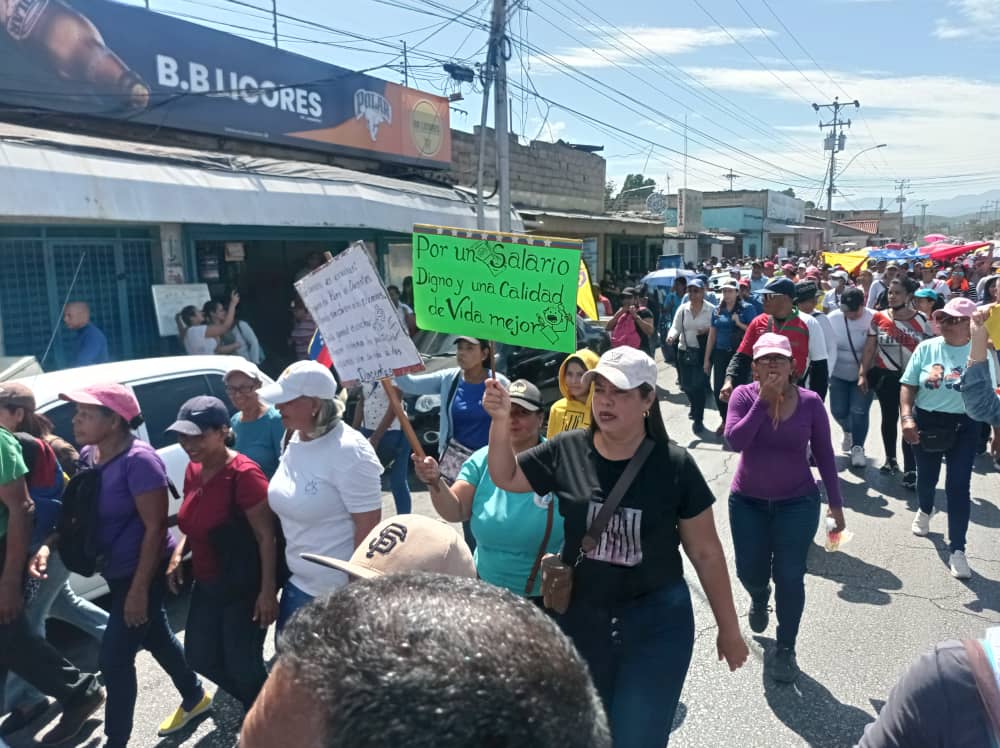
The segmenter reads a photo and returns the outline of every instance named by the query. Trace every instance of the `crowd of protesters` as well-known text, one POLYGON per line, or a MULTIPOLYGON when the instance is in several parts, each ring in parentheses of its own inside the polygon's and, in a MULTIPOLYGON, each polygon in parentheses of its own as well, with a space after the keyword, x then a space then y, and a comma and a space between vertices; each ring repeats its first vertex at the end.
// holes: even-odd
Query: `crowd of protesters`
MULTIPOLYGON (((463 593, 499 622, 511 616, 563 648, 559 671, 588 673, 594 687, 579 704, 581 745, 665 746, 694 650, 694 616, 680 551, 691 561, 715 617, 718 658, 735 671, 749 656, 713 511, 715 499, 693 456, 667 435, 658 400, 656 351, 677 368, 695 434, 704 435, 706 408, 713 402, 721 419, 714 433, 741 456, 727 497, 737 579, 751 599, 747 626, 757 634, 769 627, 773 591, 777 644, 765 653, 765 674, 787 684, 800 677, 795 648, 805 609, 806 557, 824 510, 832 533, 846 528, 831 423, 836 421, 851 468, 864 468, 872 402, 880 402, 883 471, 917 493, 914 535, 928 535, 942 464, 945 468, 950 571, 958 579, 972 576, 966 553, 972 462, 991 433, 993 453, 1000 454, 997 358, 985 331, 1000 276, 986 257, 944 268, 876 262, 849 270, 807 261, 705 267, 706 273, 681 274, 668 290, 634 284, 596 297, 613 346, 602 355, 584 349, 567 356, 558 373, 562 398, 548 410, 535 383, 496 375, 489 342, 458 337, 455 368, 396 379, 397 392, 441 396, 441 455, 413 460, 441 520, 465 525, 465 539, 441 523, 410 515, 409 445, 381 387, 365 387, 352 426, 345 422, 345 394, 328 367, 307 359, 290 365, 273 384, 260 372, 254 332, 235 318, 239 297, 178 314, 179 330, 188 352, 242 354, 223 380, 236 414, 213 396, 188 400, 169 427, 189 457, 176 536, 167 531, 169 480, 157 451, 132 433, 143 421, 131 390, 109 382, 60 395, 77 407, 73 423, 79 455, 53 435, 27 387, 0 384, 0 675, 13 674, 2 735, 26 728, 57 698, 64 711, 43 744, 71 739, 104 701, 107 746, 128 745, 137 700, 136 655, 144 647, 170 676, 181 701, 158 728, 161 736, 178 732, 213 707, 202 676, 233 697, 246 713, 245 745, 274 745, 263 735, 317 735, 341 725, 291 706, 292 678, 316 679, 318 663, 348 668, 336 631, 351 619, 397 637, 405 609, 370 615, 379 591, 420 607, 463 593), (72 595, 62 557, 75 549, 60 495, 84 496, 89 487, 100 524, 94 539, 111 596, 108 614, 72 595), (103 684, 64 661, 43 637, 47 616, 65 618, 99 640, 103 684), (174 635, 165 612, 165 594, 186 584, 194 581, 183 647, 174 635), (396 516, 382 518, 380 442, 391 446, 396 516), (266 631, 276 623, 277 665, 269 677, 263 654, 266 631), (472 583, 406 575, 414 570, 481 579, 472 583)), ((305 700, 346 715, 331 694, 353 699, 349 678, 372 677, 363 670, 305 700)), ((517 657, 496 658, 487 695, 504 691, 500 680, 522 678, 517 657)), ((413 331, 412 310, 394 292, 401 322, 413 331)))

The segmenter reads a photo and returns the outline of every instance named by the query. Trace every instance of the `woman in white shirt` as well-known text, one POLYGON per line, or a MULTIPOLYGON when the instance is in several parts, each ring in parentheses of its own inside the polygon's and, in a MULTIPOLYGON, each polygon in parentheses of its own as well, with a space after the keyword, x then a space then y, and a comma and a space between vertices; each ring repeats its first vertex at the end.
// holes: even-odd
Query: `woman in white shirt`
POLYGON ((703 365, 705 351, 715 306, 705 300, 704 282, 696 277, 688 283, 688 300, 680 305, 675 313, 667 339, 668 346, 678 342, 678 359, 677 366, 680 385, 690 402, 689 418, 694 422, 692 428, 696 435, 704 431, 703 418, 708 389, 707 378, 703 365))
POLYGON ((300 361, 289 366, 273 385, 261 388, 259 398, 275 405, 290 436, 268 490, 268 503, 280 521, 286 543, 286 560, 291 574, 282 591, 277 622, 278 634, 296 611, 318 596, 327 594, 348 583, 344 572, 302 560, 301 554, 310 553, 348 560, 355 549, 381 519, 381 465, 371 445, 363 435, 343 422, 344 403, 337 397, 337 384, 329 370, 315 361, 300 361))
POLYGON ((219 325, 206 320, 203 311, 192 305, 186 306, 177 314, 176 319, 179 336, 186 352, 190 355, 233 354, 238 348, 238 344, 221 345, 219 338, 231 329, 235 322, 236 309, 240 299, 239 293, 233 290, 224 320, 219 325))

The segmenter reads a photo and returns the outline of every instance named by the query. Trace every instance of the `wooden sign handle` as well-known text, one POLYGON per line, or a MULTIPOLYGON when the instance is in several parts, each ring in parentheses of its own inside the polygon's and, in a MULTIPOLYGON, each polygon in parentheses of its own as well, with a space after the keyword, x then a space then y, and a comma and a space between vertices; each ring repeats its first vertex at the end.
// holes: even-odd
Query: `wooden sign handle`
POLYGON ((407 416, 394 384, 391 378, 382 378, 380 381, 387 396, 391 407, 412 448, 413 452, 421 461, 426 455, 414 430, 412 425, 407 416))

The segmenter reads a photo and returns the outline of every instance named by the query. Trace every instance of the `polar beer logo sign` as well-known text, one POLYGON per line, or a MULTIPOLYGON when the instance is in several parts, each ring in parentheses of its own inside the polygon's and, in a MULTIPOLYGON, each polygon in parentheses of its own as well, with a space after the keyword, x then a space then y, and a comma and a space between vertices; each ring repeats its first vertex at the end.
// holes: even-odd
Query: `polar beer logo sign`
POLYGON ((363 89, 355 91, 354 100, 355 119, 365 118, 372 142, 376 142, 379 128, 382 124, 392 124, 392 107, 388 100, 379 93, 363 89))

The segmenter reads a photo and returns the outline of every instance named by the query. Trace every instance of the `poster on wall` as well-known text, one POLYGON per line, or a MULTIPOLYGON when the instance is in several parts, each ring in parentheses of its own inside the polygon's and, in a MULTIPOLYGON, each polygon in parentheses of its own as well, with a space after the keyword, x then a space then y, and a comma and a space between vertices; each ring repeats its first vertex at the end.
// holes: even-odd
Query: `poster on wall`
POLYGON ((419 328, 503 342, 536 349, 572 352, 576 347, 575 319, 580 271, 581 242, 577 240, 491 232, 479 232, 438 226, 416 225, 413 231, 413 283, 416 320, 419 328))
POLYGON ((433 168, 448 168, 451 156, 449 100, 140 7, 106 0, 1 0, 0 5, 0 68, 3 72, 0 104, 123 120, 214 135, 272 143, 433 168))

